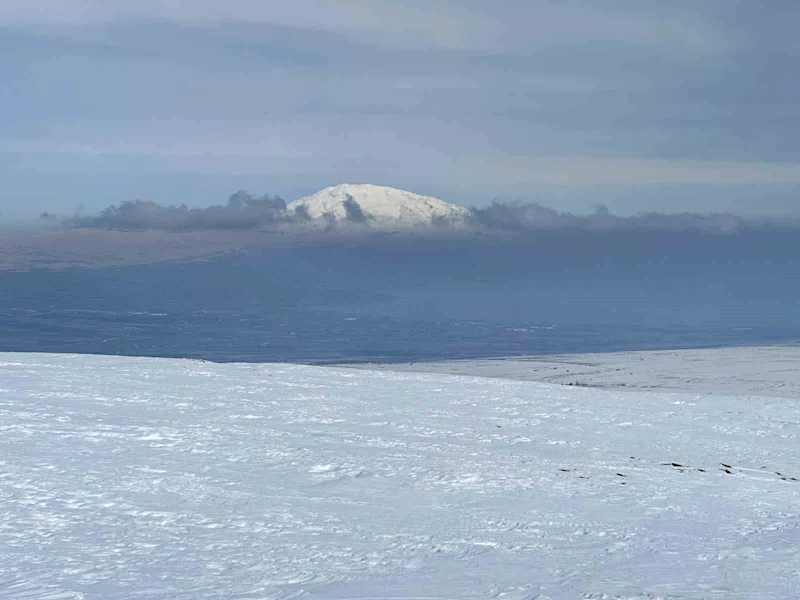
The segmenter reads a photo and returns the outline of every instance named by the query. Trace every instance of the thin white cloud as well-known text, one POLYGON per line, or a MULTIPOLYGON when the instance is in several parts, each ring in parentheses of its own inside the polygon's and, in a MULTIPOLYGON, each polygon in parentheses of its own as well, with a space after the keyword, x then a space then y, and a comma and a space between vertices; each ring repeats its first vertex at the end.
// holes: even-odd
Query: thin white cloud
POLYGON ((328 136, 304 147, 287 142, 283 137, 266 136, 259 140, 257 130, 252 137, 226 140, 218 135, 201 135, 173 140, 144 136, 125 142, 101 140, 89 143, 76 141, 48 142, 3 140, 0 144, 0 152, 39 155, 137 156, 176 161, 184 168, 211 169, 219 173, 239 174, 264 172, 270 169, 263 161, 270 159, 289 161, 315 171, 324 172, 337 165, 363 165, 365 174, 385 178, 402 174, 407 177, 434 175, 456 188, 463 186, 509 191, 524 185, 576 187, 584 186, 694 185, 800 185, 800 163, 780 163, 741 161, 681 160, 589 156, 549 157, 509 156, 501 153, 453 158, 442 152, 414 148, 410 140, 395 140, 397 145, 391 155, 383 154, 384 160, 376 160, 371 150, 374 146, 365 132, 353 135, 353 144, 342 143, 339 136, 328 136), (314 166, 324 160, 328 166, 318 169, 314 166), (422 161, 427 166, 423 169, 419 168, 422 161))
POLYGON ((511 182, 520 184, 566 186, 627 185, 773 185, 800 184, 800 163, 785 163, 651 159, 618 157, 542 157, 490 155, 476 157, 463 157, 456 162, 456 172, 462 173, 480 169, 485 185, 502 185, 511 182))
POLYGON ((557 3, 544 0, 507 0, 498 2, 479 0, 296 0, 289 2, 254 0, 195 0, 188 2, 177 0, 102 0, 41 0, 34 2, 19 0, 4 0, 0 5, 0 23, 19 25, 81 26, 145 19, 188 24, 231 23, 271 24, 339 33, 364 42, 403 47, 465 48, 491 50, 525 50, 611 41, 659 47, 672 53, 715 52, 726 46, 724 35, 705 20, 681 18, 667 12, 623 2, 617 5, 583 1, 557 3))
POLYGON ((136 2, 117 0, 42 0, 38 2, 24 2, 20 0, 5 0, 0 6, 0 23, 22 26, 82 26, 142 19, 191 24, 226 23, 235 22, 278 25, 341 33, 363 41, 405 46, 463 47, 471 40, 480 38, 481 22, 478 17, 440 0, 369 1, 357 0, 297 0, 293 2, 266 2, 259 0, 231 0, 224 2, 213 0, 195 0, 191 3, 167 0, 140 0, 136 2))
POLYGON ((183 139, 172 141, 116 141, 100 140, 93 142, 68 141, 64 142, 20 140, 0 140, 0 152, 33 155, 50 155, 127 156, 143 156, 157 158, 201 159, 206 160, 215 158, 298 159, 313 157, 311 153, 302 151, 277 137, 254 142, 237 143, 207 140, 200 142, 183 139))

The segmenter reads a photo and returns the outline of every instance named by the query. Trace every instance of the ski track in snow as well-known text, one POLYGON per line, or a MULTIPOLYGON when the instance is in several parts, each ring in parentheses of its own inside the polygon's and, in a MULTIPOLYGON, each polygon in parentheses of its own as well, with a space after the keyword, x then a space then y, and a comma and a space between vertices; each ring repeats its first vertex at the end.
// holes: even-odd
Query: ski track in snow
POLYGON ((0 354, 0 599, 121 599, 289 598, 447 600, 480 598, 531 599, 795 599, 800 575, 800 461, 796 402, 786 398, 604 391, 498 379, 417 373, 375 372, 291 365, 218 365, 199 361, 66 355, 0 354))

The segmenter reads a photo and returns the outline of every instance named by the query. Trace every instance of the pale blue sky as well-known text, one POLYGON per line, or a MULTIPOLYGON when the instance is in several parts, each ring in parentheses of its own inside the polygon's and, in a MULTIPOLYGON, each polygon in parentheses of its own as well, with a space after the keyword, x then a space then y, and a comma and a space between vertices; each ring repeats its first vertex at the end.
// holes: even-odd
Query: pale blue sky
POLYGON ((176 1, 4 0, 0 5, 0 208, 6 220, 30 217, 45 210, 68 213, 81 203, 89 211, 135 197, 198 206, 222 202, 237 188, 294 198, 340 182, 388 184, 466 204, 485 204, 493 198, 535 200, 562 210, 582 211, 602 202, 617 212, 730 210, 741 213, 800 213, 800 86, 795 75, 800 57, 800 5, 732 0, 578 0, 417 0, 176 1))

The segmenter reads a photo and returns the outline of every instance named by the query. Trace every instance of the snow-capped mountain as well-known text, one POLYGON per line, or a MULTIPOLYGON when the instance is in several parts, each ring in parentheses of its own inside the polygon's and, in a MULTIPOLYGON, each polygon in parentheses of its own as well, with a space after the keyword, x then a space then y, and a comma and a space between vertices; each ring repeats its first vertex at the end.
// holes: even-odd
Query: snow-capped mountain
POLYGON ((448 203, 433 197, 425 196, 394 188, 367 184, 342 184, 327 188, 310 196, 296 200, 288 205, 287 212, 291 215, 305 214, 314 221, 354 224, 361 225, 380 231, 405 231, 424 228, 445 227, 462 229, 467 225, 471 211, 461 206, 448 203))

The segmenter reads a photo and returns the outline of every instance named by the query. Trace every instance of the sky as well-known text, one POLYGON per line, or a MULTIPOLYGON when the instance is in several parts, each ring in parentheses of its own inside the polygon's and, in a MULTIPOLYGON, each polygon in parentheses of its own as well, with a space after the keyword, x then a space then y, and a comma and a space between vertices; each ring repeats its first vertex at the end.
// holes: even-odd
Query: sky
POLYGON ((742 214, 799 214, 800 205, 800 81, 794 76, 800 56, 800 5, 729 0, 607 0, 459 0, 297 0, 293 2, 140 0, 4 0, 0 5, 0 209, 4 220, 27 219, 46 211, 62 214, 97 211, 111 204, 137 199, 196 207, 222 203, 236 190, 275 194, 291 200, 341 182, 392 185, 467 205, 487 206, 493 199, 533 201, 565 211, 588 211, 599 203, 622 215, 643 211, 729 211, 742 214))

